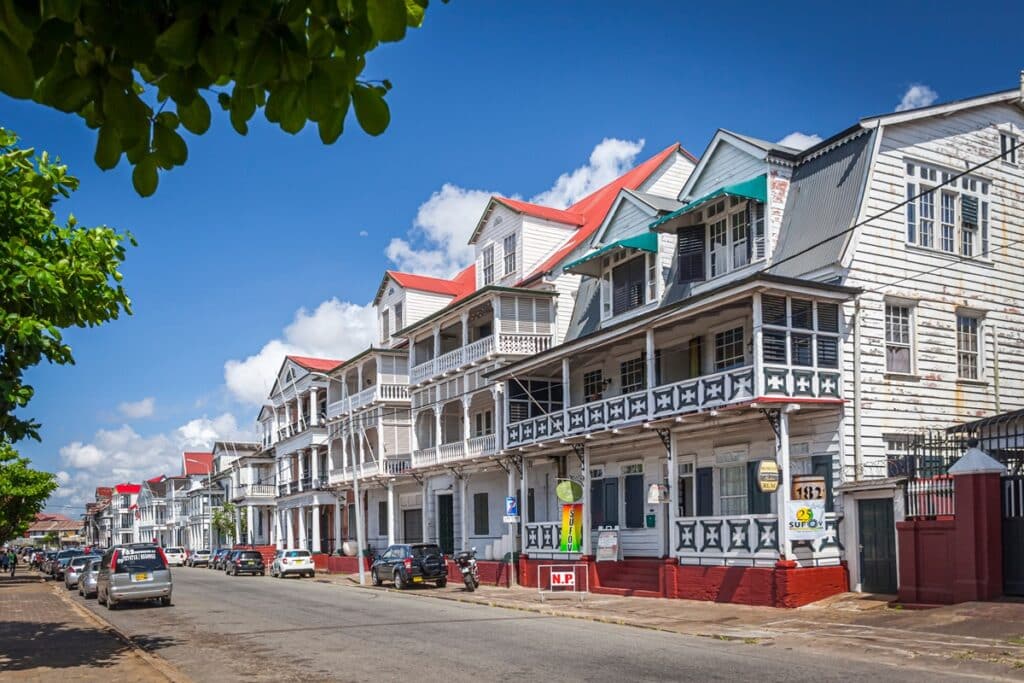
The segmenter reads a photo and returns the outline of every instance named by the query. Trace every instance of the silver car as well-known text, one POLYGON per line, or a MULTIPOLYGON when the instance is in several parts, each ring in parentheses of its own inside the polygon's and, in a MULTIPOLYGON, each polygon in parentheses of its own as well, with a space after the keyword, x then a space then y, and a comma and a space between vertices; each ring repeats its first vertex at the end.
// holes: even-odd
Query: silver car
POLYGON ((166 558, 161 548, 154 544, 128 544, 112 548, 105 553, 101 561, 97 582, 97 601, 112 610, 116 608, 118 604, 129 601, 158 600, 162 606, 171 606, 172 576, 166 558))
POLYGON ((90 562, 83 568, 78 581, 78 587, 79 595, 87 599, 97 596, 97 582, 100 564, 101 562, 100 558, 91 558, 90 562))
POLYGON ((93 559, 100 559, 96 557, 88 555, 81 555, 71 559, 66 568, 64 574, 64 582, 67 590, 71 590, 77 587, 84 567, 93 559))

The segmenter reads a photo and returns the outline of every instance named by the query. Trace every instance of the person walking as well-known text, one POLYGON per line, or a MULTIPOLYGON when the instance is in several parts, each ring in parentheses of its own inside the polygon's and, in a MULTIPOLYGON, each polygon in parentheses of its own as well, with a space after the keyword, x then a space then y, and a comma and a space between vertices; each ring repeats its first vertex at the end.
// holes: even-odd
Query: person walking
POLYGON ((7 551, 8 550, 4 549, 0 551, 0 571, 6 572, 9 567, 9 561, 7 551))
POLYGON ((17 557, 13 550, 11 550, 8 555, 8 559, 10 567, 10 576, 14 578, 17 564, 17 557))

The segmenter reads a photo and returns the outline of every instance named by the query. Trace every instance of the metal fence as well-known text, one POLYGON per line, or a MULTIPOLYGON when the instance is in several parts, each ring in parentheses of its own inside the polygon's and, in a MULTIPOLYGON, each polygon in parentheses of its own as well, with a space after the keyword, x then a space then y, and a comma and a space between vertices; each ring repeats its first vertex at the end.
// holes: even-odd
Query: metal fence
POLYGON ((955 482, 953 477, 946 475, 928 479, 912 479, 907 481, 905 492, 906 508, 905 512, 906 518, 931 518, 955 515, 955 482))
POLYGON ((942 430, 928 430, 910 434, 904 453, 890 456, 887 463, 889 476, 904 476, 910 479, 930 479, 947 474, 948 470, 963 454, 973 440, 977 440, 978 447, 1006 466, 1009 474, 1024 474, 1024 410, 991 417, 942 430))

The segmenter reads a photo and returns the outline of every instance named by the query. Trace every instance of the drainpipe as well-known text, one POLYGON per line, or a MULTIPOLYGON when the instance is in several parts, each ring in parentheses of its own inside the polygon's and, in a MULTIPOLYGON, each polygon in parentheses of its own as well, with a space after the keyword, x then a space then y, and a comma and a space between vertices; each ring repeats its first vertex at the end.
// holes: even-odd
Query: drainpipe
POLYGON ((861 306, 861 301, 858 295, 854 303, 854 312, 852 320, 853 328, 854 361, 853 374, 854 394, 853 398, 854 444, 854 480, 859 481, 862 476, 862 448, 861 425, 862 417, 861 394, 861 326, 860 322, 861 306))

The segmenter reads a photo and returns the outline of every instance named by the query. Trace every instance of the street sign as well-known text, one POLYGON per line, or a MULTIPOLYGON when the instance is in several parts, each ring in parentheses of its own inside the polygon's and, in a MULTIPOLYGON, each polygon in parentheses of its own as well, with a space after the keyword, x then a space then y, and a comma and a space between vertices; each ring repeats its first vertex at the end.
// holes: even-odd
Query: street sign
POLYGON ((503 523, 510 524, 519 524, 521 521, 521 517, 518 515, 506 515, 502 517, 503 523))
POLYGON ((516 497, 512 496, 507 496, 505 499, 505 516, 519 516, 518 505, 518 501, 516 497))
POLYGON ((575 571, 552 571, 550 577, 551 587, 575 587, 575 571))

